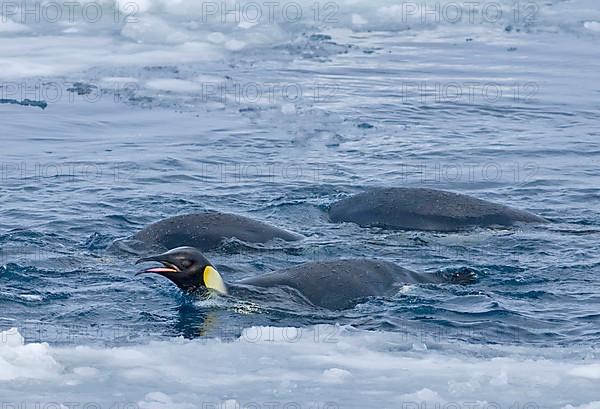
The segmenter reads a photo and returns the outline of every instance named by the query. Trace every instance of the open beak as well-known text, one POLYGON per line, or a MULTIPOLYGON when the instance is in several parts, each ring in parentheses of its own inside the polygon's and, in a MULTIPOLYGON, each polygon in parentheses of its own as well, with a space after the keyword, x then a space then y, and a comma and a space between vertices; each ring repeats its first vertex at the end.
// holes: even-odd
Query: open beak
POLYGON ((135 264, 139 264, 145 262, 158 262, 163 265, 160 267, 151 267, 140 271, 135 274, 136 276, 138 275, 150 273, 158 274, 162 275, 172 273, 176 273, 181 272, 180 268, 168 261, 167 256, 163 255, 158 255, 142 258, 137 260, 135 264))

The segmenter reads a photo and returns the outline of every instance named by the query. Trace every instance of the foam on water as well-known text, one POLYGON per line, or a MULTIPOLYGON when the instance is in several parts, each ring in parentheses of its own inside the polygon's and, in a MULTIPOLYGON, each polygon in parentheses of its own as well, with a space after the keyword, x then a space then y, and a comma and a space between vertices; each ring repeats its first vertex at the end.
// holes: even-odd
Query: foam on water
POLYGON ((398 334, 356 331, 349 328, 329 328, 318 326, 306 328, 251 327, 245 330, 241 337, 230 342, 208 339, 188 341, 180 339, 113 348, 82 346, 57 347, 46 344, 26 344, 15 329, 0 333, 0 362, 2 366, 0 389, 4 402, 45 402, 50 396, 53 402, 94 402, 104 406, 114 402, 133 402, 141 408, 199 408, 210 404, 266 407, 267 402, 294 403, 305 409, 316 403, 321 407, 351 408, 378 407, 408 407, 413 404, 422 407, 474 407, 565 408, 598 408, 597 381, 600 377, 600 367, 592 350, 574 352, 551 348, 532 351, 526 348, 486 347, 451 343, 438 350, 427 350, 398 334))

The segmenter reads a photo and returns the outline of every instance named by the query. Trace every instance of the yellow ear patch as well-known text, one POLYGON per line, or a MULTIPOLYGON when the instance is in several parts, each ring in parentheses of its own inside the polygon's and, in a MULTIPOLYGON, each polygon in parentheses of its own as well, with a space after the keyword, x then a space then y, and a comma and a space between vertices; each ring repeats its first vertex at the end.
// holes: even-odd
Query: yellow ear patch
POLYGON ((227 289, 225 284, 221 276, 216 269, 211 266, 206 266, 203 273, 204 283, 206 287, 214 290, 222 294, 228 294, 227 289))

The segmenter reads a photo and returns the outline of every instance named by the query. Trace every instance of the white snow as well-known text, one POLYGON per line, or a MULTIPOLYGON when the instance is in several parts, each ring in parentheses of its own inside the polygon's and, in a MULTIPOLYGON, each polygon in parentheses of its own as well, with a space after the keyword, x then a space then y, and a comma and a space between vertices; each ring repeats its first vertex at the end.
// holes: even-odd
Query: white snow
POLYGON ((367 1, 346 0, 322 3, 311 0, 300 0, 292 2, 201 2, 193 0, 150 0, 116 3, 112 0, 92 2, 103 6, 102 18, 98 23, 83 15, 81 3, 72 18, 62 2, 46 2, 40 11, 26 14, 24 10, 33 10, 38 0, 25 0, 21 8, 5 10, 5 15, 0 14, 0 37, 9 37, 4 43, 0 62, 5 80, 42 76, 66 75, 80 73, 92 68, 126 67, 178 63, 198 63, 228 59, 232 54, 285 44, 301 37, 302 33, 321 32, 333 35, 333 41, 344 42, 343 32, 377 31, 408 32, 406 39, 417 36, 426 41, 436 38, 457 37, 463 40, 466 32, 488 40, 505 35, 506 26, 525 27, 527 31, 550 33, 566 31, 594 37, 600 30, 600 11, 595 0, 579 0, 571 2, 551 2, 532 10, 530 3, 516 3, 512 0, 485 2, 472 10, 472 2, 441 2, 434 0, 401 3, 387 0, 367 1), (56 23, 44 18, 47 3, 58 5, 64 18, 56 23), (498 7, 501 18, 496 22, 495 15, 498 7), (483 6, 493 3, 493 12, 483 6), (296 11, 300 11, 300 19, 294 18, 296 11), (122 8, 117 13, 115 3, 122 8), (284 8, 291 4, 294 10, 284 8), (256 6, 246 7, 250 3, 256 6))
POLYGON ((460 408, 475 404, 474 408, 494 407, 535 408, 597 409, 598 364, 571 350, 480 346, 465 344, 434 345, 426 350, 415 351, 407 347, 406 334, 369 332, 343 328, 332 332, 331 327, 308 328, 252 327, 233 343, 210 339, 185 340, 180 338, 141 345, 128 345, 117 347, 79 346, 52 346, 42 343, 27 344, 15 329, 0 333, 0 392, 5 402, 94 402, 107 409, 114 402, 132 402, 140 408, 160 409, 182 408, 268 407, 267 402, 298 405, 302 408, 319 407, 355 408, 376 407, 460 408))

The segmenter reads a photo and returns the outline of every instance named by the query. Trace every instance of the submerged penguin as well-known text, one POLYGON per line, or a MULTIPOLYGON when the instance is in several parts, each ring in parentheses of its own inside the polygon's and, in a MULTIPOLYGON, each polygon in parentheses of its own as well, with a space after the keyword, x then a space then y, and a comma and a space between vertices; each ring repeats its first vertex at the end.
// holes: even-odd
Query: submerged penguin
POLYGON ((303 236, 268 224, 239 215, 217 212, 207 212, 181 215, 167 218, 149 225, 121 244, 137 253, 151 249, 160 251, 183 246, 192 246, 205 251, 217 248, 224 240, 236 238, 247 243, 257 243, 264 244, 278 239, 287 242, 301 240, 303 236))
POLYGON ((198 250, 192 247, 179 247, 158 255, 138 259, 136 264, 144 262, 160 262, 162 266, 148 268, 136 274, 152 273, 161 275, 170 280, 186 293, 215 293, 227 295, 230 287, 241 286, 268 287, 280 287, 294 290, 313 306, 336 310, 350 307, 357 301, 366 297, 394 295, 404 284, 427 283, 445 283, 468 284, 476 280, 476 274, 467 268, 451 274, 437 272, 420 274, 401 267, 391 262, 366 259, 348 259, 332 261, 311 262, 227 284, 209 260, 198 250))
POLYGON ((364 227, 371 226, 404 230, 449 231, 458 231, 477 227, 510 226, 520 223, 547 223, 546 219, 525 211, 461 194, 440 190, 424 188, 377 188, 343 199, 333 204, 328 211, 331 222, 352 222, 364 227))

